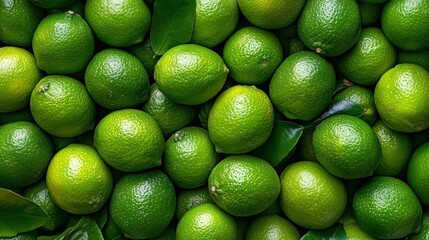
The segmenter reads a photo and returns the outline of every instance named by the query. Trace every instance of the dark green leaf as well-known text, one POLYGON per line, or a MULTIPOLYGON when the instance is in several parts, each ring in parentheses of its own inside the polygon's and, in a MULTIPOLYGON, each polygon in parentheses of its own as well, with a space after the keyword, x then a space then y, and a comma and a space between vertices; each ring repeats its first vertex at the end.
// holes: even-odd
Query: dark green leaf
POLYGON ((325 119, 331 116, 339 114, 351 115, 352 116, 360 117, 364 114, 364 109, 360 106, 354 102, 345 100, 343 100, 333 104, 321 115, 310 123, 307 127, 310 126, 314 126, 316 125, 325 119))
POLYGON ((195 18, 196 4, 195 0, 156 0, 154 4, 154 10, 152 20, 152 24, 150 32, 150 39, 154 53, 157 55, 161 55, 171 48, 178 45, 187 43, 191 40, 193 32, 193 26, 195 18))
POLYGON ((107 221, 107 212, 106 207, 103 207, 102 209, 91 215, 91 218, 95 220, 99 228, 99 229, 103 229, 107 221))
POLYGON ((308 231, 305 235, 301 237, 301 240, 346 240, 348 239, 342 224, 337 224, 329 228, 321 230, 312 230, 308 231))
POLYGON ((125 239, 124 235, 119 229, 110 216, 108 219, 106 224, 102 231, 104 236, 105 240, 114 240, 125 239))
POLYGON ((88 217, 84 216, 79 221, 77 224, 66 229, 61 233, 57 235, 53 236, 41 236, 36 239, 41 240, 104 240, 104 239, 96 221, 88 217))
POLYGON ((33 202, 11 191, 0 187, 0 237, 12 237, 16 235, 21 232, 29 231, 35 229, 44 225, 48 218, 47 214, 44 211, 40 206, 33 202))
POLYGON ((290 156, 290 154, 294 149, 298 141, 302 134, 304 127, 298 124, 293 122, 287 121, 276 120, 271 134, 267 141, 260 147, 258 149, 254 150, 253 154, 262 158, 269 162, 274 167, 278 166, 287 161, 290 156))

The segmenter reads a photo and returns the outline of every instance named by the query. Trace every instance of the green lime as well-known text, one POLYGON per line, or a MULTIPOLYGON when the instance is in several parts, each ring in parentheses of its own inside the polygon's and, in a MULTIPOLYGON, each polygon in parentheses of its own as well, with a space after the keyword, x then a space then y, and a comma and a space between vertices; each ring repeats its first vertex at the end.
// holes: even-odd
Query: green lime
POLYGON ((166 174, 158 170, 151 170, 140 173, 125 175, 116 185, 113 191, 110 204, 110 210, 111 216, 114 222, 125 235, 126 237, 136 239, 146 239, 158 236, 167 228, 174 215, 176 206, 176 196, 174 186, 166 174))
POLYGON ((26 50, 18 47, 7 46, 0 48, 0 113, 16 111, 30 105, 29 103, 31 92, 37 83, 42 77, 42 73, 38 68, 34 56, 26 50))
POLYGON ((194 106, 185 105, 176 103, 173 102, 164 95, 158 88, 157 84, 153 83, 150 88, 149 98, 144 104, 142 109, 156 120, 164 135, 165 136, 169 136, 176 131, 189 125, 196 116, 198 109, 194 106))
POLYGON ((339 56, 348 50, 354 45, 358 38, 361 30, 361 17, 358 3, 354 0, 307 0, 298 21, 298 35, 300 40, 309 48, 324 56, 339 56))
POLYGON ((272 205, 276 200, 280 192, 280 180, 274 168, 269 163, 262 159, 249 155, 233 155, 227 157, 219 162, 213 169, 210 174, 208 181, 208 187, 212 198, 219 207, 231 215, 241 217, 254 215, 262 212, 272 205))
POLYGON ((429 0, 390 0, 385 5, 381 17, 381 26, 383 31, 391 42, 398 47, 404 50, 414 51, 429 48, 429 0))
POLYGON ((298 230, 291 222, 284 218, 277 215, 266 215, 268 216, 263 216, 253 219, 249 226, 248 225, 248 230, 246 236, 246 240, 262 240, 283 239, 298 240, 302 237, 298 230))
POLYGON ((226 39, 235 29, 237 25, 240 11, 239 10, 237 0, 196 0, 196 13, 194 22, 191 42, 200 45, 211 48, 218 45, 226 39))
POLYGON ((44 10, 32 4, 31 1, 25 0, 12 0, 10 1, 0 1, 0 41, 8 45, 12 45, 20 47, 27 47, 31 46, 33 35, 39 23, 44 17, 44 10))
POLYGON ((290 119, 311 120, 321 113, 328 105, 335 90, 335 84, 336 78, 333 66, 326 60, 317 54, 309 51, 302 51, 291 55, 281 64, 272 77, 269 87, 269 94, 274 106, 288 118, 290 119))
POLYGON ((291 221, 300 226, 309 229, 324 229, 334 224, 341 216, 345 209, 347 201, 347 195, 345 185, 338 179, 330 174, 318 163, 307 161, 299 161, 288 165, 282 173, 280 177, 282 189, 280 195, 280 203, 284 213, 291 221))
POLYGON ((36 124, 28 122, 14 122, 0 126, 0 163, 2 167, 0 169, 0 187, 11 188, 19 188, 27 186, 36 182, 44 176, 53 155, 53 146, 52 142, 46 133, 41 130, 36 124))
POLYGON ((75 214, 89 214, 100 210, 109 199, 113 186, 112 176, 110 170, 95 149, 89 146, 81 144, 71 144, 55 154, 50 163, 46 175, 46 181, 49 194, 57 205, 66 211, 75 214))
POLYGON ((288 26, 294 22, 298 17, 302 8, 303 8, 305 1, 306 0, 243 0, 238 0, 239 7, 242 13, 246 19, 254 25, 258 27, 269 29, 277 29, 288 26))
POLYGON ((62 12, 46 16, 40 23, 35 31, 32 43, 35 58, 38 67, 49 74, 73 74, 78 72, 83 69, 88 63, 93 55, 95 46, 94 37, 91 29, 87 23, 80 15, 75 13, 71 9, 66 12, 62 12))
POLYGON ((333 175, 342 178, 349 179, 362 178, 371 176, 378 166, 380 162, 381 152, 380 144, 377 136, 369 125, 364 121, 357 117, 346 115, 334 115, 321 122, 316 128, 313 135, 313 147, 316 158, 327 171, 333 175))
POLYGON ((411 157, 410 161, 408 165, 407 175, 407 179, 408 183, 413 190, 419 198, 422 203, 429 206, 429 193, 428 189, 429 183, 428 175, 429 169, 429 143, 425 143, 415 150, 411 157))
POLYGON ((115 0, 87 0, 85 6, 85 17, 94 32, 94 35, 103 42, 111 46, 118 47, 128 47, 143 41, 145 36, 149 29, 151 22, 151 13, 145 2, 141 0, 123 0, 119 1, 115 0))
POLYGON ((413 148, 411 139, 408 134, 395 131, 389 128, 383 121, 379 120, 375 125, 374 123, 373 129, 377 136, 380 143, 381 149, 381 159, 379 165, 374 173, 375 175, 396 176, 403 172, 407 166, 407 165, 412 154, 413 148))
POLYGON ((347 79, 355 83, 367 86, 376 84, 384 73, 393 67, 396 62, 396 51, 394 46, 389 41, 384 34, 379 28, 370 27, 362 29, 361 33, 356 43, 351 50, 339 57, 338 64, 339 69, 347 79))
POLYGON ((230 71, 229 76, 233 78, 237 83, 250 85, 255 84, 261 84, 269 80, 274 72, 281 63, 283 59, 283 55, 282 46, 279 40, 275 34, 267 30, 260 29, 256 27, 250 26, 241 29, 235 32, 225 43, 223 50, 223 58, 230 71))
POLYGON ((112 112, 103 118, 98 124, 95 130, 94 137, 94 145, 102 158, 111 166, 121 171, 128 172, 137 172, 161 165, 161 157, 165 148, 165 144, 164 137, 160 128, 156 121, 148 114, 140 110, 132 109, 124 109, 112 112))
POLYGON ((417 132, 426 129, 429 125, 429 72, 419 65, 404 63, 397 65, 393 68, 387 71, 381 78, 377 84, 374 91, 374 99, 377 110, 384 123, 392 129, 401 132, 417 132))
POLYGON ((132 54, 120 49, 109 48, 97 53, 87 65, 85 73, 85 84, 88 92, 95 101, 101 106, 105 108, 114 110, 135 107, 145 102, 149 96, 149 77, 141 61, 132 54))
POLYGON ((417 233, 420 229, 422 214, 422 207, 417 197, 410 187, 404 182, 396 178, 384 176, 380 176, 372 178, 356 192, 353 201, 353 208, 358 225, 367 233, 374 237, 384 239, 394 239, 403 238, 412 233, 417 233))
POLYGON ((218 161, 218 155, 212 142, 211 141, 207 130, 197 127, 186 127, 172 134, 166 142, 163 158, 163 170, 171 179, 176 186, 189 189, 201 186, 207 183, 207 180, 212 169, 218 161))
POLYGON ((267 94, 257 87, 253 86, 236 85, 224 91, 218 96, 209 113, 208 124, 208 131, 211 139, 215 146, 217 151, 221 153, 234 154, 240 154, 250 152, 263 144, 267 140, 271 133, 274 123, 274 112, 272 104, 267 94))
POLYGON ((222 59, 218 54, 211 49, 194 44, 184 44, 169 49, 160 59, 155 66, 154 77, 160 91, 164 93, 167 98, 174 102, 189 105, 196 105, 204 103, 212 98, 222 89, 229 71, 222 59))
POLYGON ((236 238, 238 233, 237 224, 233 217, 224 212, 214 204, 210 203, 204 203, 191 209, 185 213, 178 223, 176 233, 176 240, 196 240, 211 239, 236 240, 236 238))
POLYGON ((61 137, 74 137, 82 134, 94 128, 96 113, 95 105, 83 84, 74 78, 58 75, 50 75, 41 79, 37 84, 31 93, 30 104, 31 112, 37 124, 45 131, 54 136, 61 137))

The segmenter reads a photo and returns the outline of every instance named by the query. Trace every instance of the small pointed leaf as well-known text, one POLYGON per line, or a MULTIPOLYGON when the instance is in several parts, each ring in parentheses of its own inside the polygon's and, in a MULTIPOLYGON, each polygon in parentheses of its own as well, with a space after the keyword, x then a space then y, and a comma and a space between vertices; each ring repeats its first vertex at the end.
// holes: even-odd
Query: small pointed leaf
POLYGON ((254 150, 253 154, 267 161, 274 167, 278 166, 282 164, 287 161, 291 154, 290 153, 294 150, 297 143, 302 134, 304 127, 296 123, 288 121, 276 120, 271 134, 267 141, 260 147, 258 149, 254 150))
POLYGON ((0 237, 13 237, 19 233, 29 231, 38 228, 42 226, 47 222, 48 216, 40 206, 26 198, 12 191, 0 187, 0 237))
POLYGON ((331 227, 326 229, 320 230, 312 230, 308 231, 305 235, 301 237, 301 240, 347 240, 348 238, 342 224, 336 224, 331 227))
POLYGON ((157 55, 161 55, 171 48, 175 46, 187 43, 191 40, 193 32, 193 26, 195 18, 196 6, 195 0, 156 0, 154 4, 154 8, 150 33, 150 39, 153 51, 157 55))

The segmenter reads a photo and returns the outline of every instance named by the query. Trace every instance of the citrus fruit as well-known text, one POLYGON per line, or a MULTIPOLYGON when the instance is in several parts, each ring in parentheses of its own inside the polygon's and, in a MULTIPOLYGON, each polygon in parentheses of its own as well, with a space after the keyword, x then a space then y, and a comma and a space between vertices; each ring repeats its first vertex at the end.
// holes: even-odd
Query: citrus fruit
POLYGON ((89 214, 100 210, 109 199, 113 186, 113 182, 111 173, 108 167, 99 155, 95 149, 89 146, 81 144, 71 144, 55 154, 50 163, 46 175, 46 182, 49 194, 57 205, 66 211, 75 214, 89 214))
POLYGON ((64 7, 71 4, 75 2, 77 0, 30 0, 30 2, 39 7, 46 9, 52 9, 57 8, 64 7))
POLYGON ((149 29, 151 22, 151 13, 145 2, 140 0, 87 0, 85 7, 85 17, 94 32, 95 36, 102 41, 111 46, 118 47, 128 47, 132 45, 143 41, 146 34, 149 29))
POLYGON ((44 13, 42 9, 37 7, 27 0, 13 0, 9 1, 0 1, 0 41, 10 45, 21 47, 27 47, 31 46, 33 35, 39 23, 44 17, 44 13))
POLYGON ((100 120, 95 130, 94 137, 94 145, 102 158, 111 166, 119 170, 127 172, 136 172, 145 170, 157 166, 161 165, 161 157, 164 151, 165 145, 163 134, 156 121, 148 114, 142 111, 134 109, 124 109, 112 112, 100 120))
POLYGON ((377 240, 365 232, 364 232, 357 223, 353 215, 351 214, 346 214, 346 213, 341 217, 340 222, 342 222, 345 233, 346 233, 347 239, 352 240, 359 240, 363 239, 368 240, 377 240))
POLYGON ((186 127, 172 134, 166 142, 165 149, 163 156, 163 170, 171 179, 176 186, 183 188, 195 188, 206 184, 209 175, 212 169, 216 164, 218 160, 218 155, 213 144, 210 139, 209 135, 205 129, 197 127, 186 127))
POLYGON ((253 0, 238 0, 239 7, 246 19, 254 25, 258 27, 269 29, 278 29, 289 25, 293 23, 298 17, 302 8, 303 8, 305 1, 303 0, 260 0, 255 1, 253 0))
POLYGON ((85 20, 79 15, 70 10, 68 11, 49 15, 44 18, 36 28, 32 42, 32 46, 38 67, 49 74, 71 74, 76 73, 83 69, 91 59, 95 48, 94 37, 91 29, 85 20))
POLYGON ((44 211, 48 215, 48 219, 45 224, 40 228, 47 231, 53 231, 59 228, 67 219, 68 213, 56 205, 49 193, 45 180, 43 180, 29 187, 24 191, 23 196, 28 199, 39 205, 44 211))
POLYGON ((425 143, 415 150, 415 152, 413 153, 408 166, 407 177, 408 183, 413 190, 419 198, 422 203, 429 206, 429 193, 428 189, 429 183, 428 179, 429 167, 428 161, 429 157, 429 143, 425 143))
POLYGON ((357 2, 353 0, 307 0, 298 20, 298 35, 301 41, 310 49, 314 50, 318 53, 325 56, 338 56, 350 49, 354 45, 358 38, 361 30, 361 19, 359 6, 357 2))
POLYGON ((408 235, 419 231, 422 217, 422 208, 417 197, 409 186, 402 181, 396 178, 385 176, 378 176, 370 179, 370 181, 360 188, 356 193, 353 200, 353 207, 357 223, 363 230, 375 238, 386 239, 393 239, 402 238, 408 235))
POLYGON ((0 162, 2 167, 0 169, 0 187, 11 188, 17 188, 24 187, 36 182, 43 177, 50 161, 53 155, 53 144, 49 138, 36 124, 28 122, 14 122, 0 126, 0 162))
POLYGON ((374 91, 374 99, 377 111, 385 124, 394 130, 402 132, 417 132, 426 129, 429 125, 429 72, 419 65, 403 63, 397 65, 393 68, 387 71, 381 78, 377 84, 374 91))
POLYGON ((345 210, 347 199, 346 189, 343 183, 337 178, 330 174, 318 163, 307 161, 301 161, 290 164, 285 168, 280 177, 281 184, 280 203, 282 210, 289 219, 296 224, 302 227, 310 229, 323 229, 328 227, 335 223, 341 216, 345 210))
POLYGON ((147 100, 149 96, 149 77, 143 65, 139 59, 130 53, 119 49, 110 48, 97 53, 87 65, 85 73, 85 83, 87 90, 93 99, 101 106, 108 109, 120 109, 138 106, 147 100))
POLYGON ((429 71, 429 49, 421 51, 412 51, 398 50, 397 55, 397 63, 411 63, 419 65, 423 67, 428 71, 429 71))
POLYGON ((255 149, 263 144, 268 138, 271 133, 274 123, 274 111, 269 98, 263 91, 254 86, 250 86, 236 85, 224 91, 218 96, 209 113, 208 124, 208 131, 211 139, 215 146, 217 151, 221 153, 236 154, 246 153, 255 149))
POLYGON ((381 17, 381 26, 383 31, 391 42, 398 47, 405 50, 421 50, 429 48, 429 0, 391 0, 386 3, 383 9, 381 17))
POLYGON ((214 204, 210 203, 204 203, 193 208, 186 212, 177 224, 176 237, 177 240, 189 240, 212 239, 235 240, 238 233, 237 224, 233 217, 224 212, 214 204))
POLYGON ((229 75, 237 82, 241 84, 260 84, 267 81, 281 63, 283 59, 283 55, 282 46, 279 40, 275 34, 269 31, 261 29, 256 27, 250 26, 241 29, 235 32, 225 43, 223 50, 223 58, 227 67, 230 71, 229 75))
POLYGON ((375 172, 375 175, 396 176, 403 172, 407 165, 411 156, 413 148, 410 136, 404 133, 394 131, 387 126, 383 121, 379 120, 375 125, 374 123, 373 129, 377 136, 380 143, 381 149, 381 158, 380 163, 375 172))
POLYGON ((263 216, 256 218, 252 221, 248 227, 247 235, 246 240, 262 240, 281 239, 300 240, 301 236, 297 228, 289 221, 284 218, 277 215, 266 215, 268 216, 263 216))
POLYGON ((42 77, 42 73, 37 67, 34 56, 26 50, 21 48, 10 46, 0 47, 0 112, 12 112, 23 108, 29 105, 29 103, 31 92, 37 83, 42 77))
POLYGON ((166 174, 158 170, 151 170, 140 173, 125 175, 116 185, 113 191, 110 204, 110 210, 111 216, 114 222, 125 235, 126 237, 134 239, 146 239, 155 237, 163 232, 167 227, 174 216, 176 205, 176 196, 174 186, 166 174))
POLYGON ((191 105, 196 105, 204 103, 216 95, 221 89, 225 82, 229 71, 222 59, 217 53, 208 48, 194 44, 184 44, 169 49, 160 59, 155 66, 154 77, 160 91, 164 93, 171 101, 182 104, 191 105))
POLYGON ((381 16, 381 14, 384 4, 377 4, 367 3, 360 1, 359 0, 359 4, 361 16, 361 22, 363 27, 366 27, 374 24, 378 22, 381 16))
POLYGON ((194 22, 191 42, 200 45, 211 48, 221 43, 233 32, 237 25, 239 17, 239 8, 236 0, 196 0, 196 13, 194 22))
POLYGON ((234 216, 249 216, 257 214, 265 210, 272 205, 279 195, 280 191, 280 183, 279 178, 274 168, 266 161, 257 157, 249 155, 233 155, 227 157, 219 162, 212 170, 208 179, 208 186, 210 194, 214 202, 222 209, 226 212, 234 216))
POLYGON ((190 124, 196 116, 197 112, 197 108, 194 106, 184 105, 173 102, 164 95, 158 88, 157 84, 153 83, 150 88, 149 98, 144 104, 142 109, 156 120, 165 136, 169 136, 176 131, 190 124))
POLYGON ((350 101, 355 103, 363 109, 363 113, 360 118, 366 122, 370 125, 374 124, 377 118, 377 110, 374 101, 374 96, 373 91, 365 87, 357 85, 352 86, 348 87, 341 91, 336 94, 331 102, 332 105, 341 101, 350 101))
POLYGON ((31 93, 30 104, 31 112, 36 122, 43 130, 52 135, 59 137, 72 137, 80 135, 87 131, 91 130, 95 124, 95 105, 87 92, 85 87, 82 83, 75 79, 70 77, 57 75, 50 75, 41 79, 37 84, 31 93))
POLYGON ((408 236, 407 239, 412 240, 424 240, 428 238, 429 236, 429 211, 427 210, 425 210, 422 217, 422 222, 421 229, 418 233, 414 234, 408 236))
POLYGON ((338 64, 339 69, 347 79, 355 83, 366 86, 373 85, 378 82, 378 81, 383 74, 394 66, 396 62, 396 51, 394 46, 389 41, 380 29, 372 27, 362 29, 361 33, 356 43, 351 50, 339 57, 338 64))
POLYGON ((150 39, 148 36, 144 41, 131 46, 131 47, 127 48, 127 51, 131 53, 137 57, 143 64, 150 77, 153 77, 154 71, 155 66, 161 56, 155 54, 152 48, 150 39))
POLYGON ((209 193, 208 189, 206 185, 200 187, 192 189, 181 190, 177 195, 177 204, 176 211, 175 215, 177 220, 180 220, 185 213, 190 209, 204 203, 213 203, 213 201, 209 193))
POLYGON ((371 176, 378 166, 381 155, 381 148, 377 136, 369 125, 364 121, 357 117, 346 115, 334 115, 322 121, 316 128, 313 135, 313 147, 316 158, 327 171, 333 175, 341 178, 350 179, 361 178, 371 176))
POLYGON ((275 72, 271 80, 269 87, 269 94, 274 106, 289 119, 311 120, 322 112, 328 105, 335 90, 335 84, 336 78, 333 66, 325 59, 315 53, 307 51, 302 51, 289 56, 285 60, 275 72))

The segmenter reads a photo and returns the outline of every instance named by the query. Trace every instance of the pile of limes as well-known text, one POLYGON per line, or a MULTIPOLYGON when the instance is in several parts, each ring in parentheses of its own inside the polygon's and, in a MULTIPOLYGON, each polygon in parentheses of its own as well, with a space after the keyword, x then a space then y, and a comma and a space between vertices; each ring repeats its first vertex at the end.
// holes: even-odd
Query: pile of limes
POLYGON ((0 0, 0 239, 155 239, 202 240, 351 239, 429 239, 429 0, 0 0), (155 51, 153 45, 161 45, 165 51, 155 51), (34 211, 40 208, 42 215, 35 216, 34 211), (185 23, 191 21, 190 29, 185 23))

